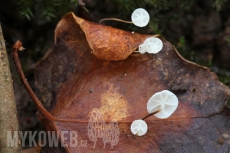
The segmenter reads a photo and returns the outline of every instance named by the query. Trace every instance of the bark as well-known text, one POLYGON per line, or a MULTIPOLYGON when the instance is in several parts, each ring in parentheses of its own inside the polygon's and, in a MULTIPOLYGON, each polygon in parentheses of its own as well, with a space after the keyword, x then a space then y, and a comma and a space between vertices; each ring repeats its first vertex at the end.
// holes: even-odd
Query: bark
POLYGON ((15 100, 13 88, 13 83, 9 67, 9 63, 6 51, 5 44, 1 27, 1 24, 0 27, 0 153, 16 153, 21 152, 21 146, 19 137, 18 133, 19 129, 17 117, 16 105, 15 100), (14 135, 16 139, 13 144, 14 144, 12 147, 8 141, 14 139, 12 138, 14 135), (7 131, 11 131, 11 135, 12 135, 11 139, 9 139, 9 132, 7 138, 7 131))

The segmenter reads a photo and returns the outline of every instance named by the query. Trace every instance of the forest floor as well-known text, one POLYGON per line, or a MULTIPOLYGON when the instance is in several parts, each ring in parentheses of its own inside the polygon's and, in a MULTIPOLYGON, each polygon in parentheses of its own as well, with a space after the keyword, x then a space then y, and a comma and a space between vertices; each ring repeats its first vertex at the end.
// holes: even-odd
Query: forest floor
MULTIPOLYGON (((138 32, 146 34, 160 34, 177 48, 181 55, 187 59, 197 63, 208 67, 218 75, 220 81, 229 86, 230 86, 230 18, 229 14, 230 10, 230 2, 219 12, 206 0, 201 2, 197 2, 192 5, 190 9, 174 17, 172 15, 176 9, 166 10, 161 12, 161 16, 158 15, 158 19, 146 28, 138 29, 136 27, 122 23, 106 22, 104 24, 125 30, 138 32)), ((36 64, 45 54, 52 45, 54 41, 54 31, 57 23, 60 18, 56 18, 50 22, 40 18, 33 18, 32 20, 22 19, 17 15, 17 11, 11 11, 16 9, 18 7, 8 2, 0 1, 0 20, 5 40, 10 62, 17 105, 18 117, 21 131, 38 131, 42 129, 42 126, 36 116, 37 109, 35 105, 32 101, 21 83, 14 66, 10 55, 10 49, 16 40, 21 40, 26 50, 20 53, 20 57, 23 67, 26 76, 35 93, 39 95, 39 92, 34 83, 34 68, 36 64)), ((89 11, 89 13, 78 7, 74 12, 79 16, 94 22, 99 22, 100 19, 108 17, 119 17, 123 19, 129 19, 131 13, 125 16, 122 16, 119 11, 119 6, 113 2, 107 1, 93 1, 87 0, 86 7, 89 11)), ((151 7, 147 9, 151 11, 151 7)))

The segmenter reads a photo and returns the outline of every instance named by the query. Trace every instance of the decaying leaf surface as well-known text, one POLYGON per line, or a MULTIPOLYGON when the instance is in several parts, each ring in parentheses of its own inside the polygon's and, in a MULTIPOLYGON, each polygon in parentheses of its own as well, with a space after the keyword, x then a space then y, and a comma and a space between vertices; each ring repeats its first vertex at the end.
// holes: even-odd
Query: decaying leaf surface
MULTIPOLYGON (((158 36, 154 36, 162 39, 164 46, 162 51, 157 54, 131 54, 144 40, 151 36, 137 34, 123 31, 89 22, 79 18, 69 13, 59 22, 55 31, 55 43, 44 58, 38 64, 35 71, 36 83, 43 95, 44 104, 53 116, 60 118, 75 119, 79 122, 59 122, 46 120, 44 116, 39 116, 47 130, 62 131, 76 131, 78 139, 78 146, 74 147, 65 146, 65 152, 105 152, 109 151, 114 152, 223 152, 229 149, 230 135, 230 124, 229 119, 230 112, 225 106, 225 102, 230 96, 230 92, 229 88, 220 83, 214 73, 205 68, 185 60, 179 55, 174 47, 169 42, 158 36), (179 100, 179 106, 173 115, 167 119, 158 119, 153 116, 147 119, 148 129, 147 134, 141 137, 135 136, 131 133, 130 128, 132 121, 142 118, 147 115, 147 101, 153 94, 163 90, 169 90, 176 94, 179 100), (92 133, 94 124, 91 124, 93 119, 98 122, 103 123, 103 130, 110 126, 120 131, 110 131, 114 137, 109 138, 100 134, 92 133), (115 133, 119 132, 118 142, 115 141, 115 133), (117 122, 118 128, 115 127, 117 122)), ((55 150, 61 152, 58 148, 47 148, 46 152, 55 150)), ((69 140, 62 139, 68 146, 69 140)))
MULTIPOLYGON (((77 23, 80 27, 82 31, 84 31, 86 39, 88 44, 92 50, 92 53, 97 57, 101 59, 117 61, 118 60, 122 60, 127 58, 135 49, 139 47, 140 44, 144 42, 144 40, 148 37, 147 35, 133 34, 132 38, 130 32, 123 31, 121 30, 106 26, 99 25, 94 23, 90 23, 82 19, 75 16, 73 16, 75 24, 77 23)), ((64 31, 57 31, 56 32, 56 40, 60 37, 65 37, 63 38, 69 41, 76 41, 74 40, 76 39, 72 40, 71 34, 66 36, 65 33, 60 33, 64 31)), ((63 28, 63 23, 64 25, 65 21, 61 20, 57 26, 57 29, 63 28)), ((73 29, 70 27, 68 28, 71 28, 71 33, 74 34, 74 30, 78 30, 77 29, 73 29)), ((64 30, 68 30, 66 29, 61 29, 64 30)))

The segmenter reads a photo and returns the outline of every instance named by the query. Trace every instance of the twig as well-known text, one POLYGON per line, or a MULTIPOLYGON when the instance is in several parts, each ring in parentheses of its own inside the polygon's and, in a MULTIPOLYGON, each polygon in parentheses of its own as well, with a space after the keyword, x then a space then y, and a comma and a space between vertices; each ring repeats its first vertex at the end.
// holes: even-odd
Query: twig
POLYGON ((103 21, 108 21, 112 20, 126 23, 130 24, 134 23, 130 21, 127 21, 115 18, 103 18, 105 19, 101 19, 99 22, 100 25, 103 21))

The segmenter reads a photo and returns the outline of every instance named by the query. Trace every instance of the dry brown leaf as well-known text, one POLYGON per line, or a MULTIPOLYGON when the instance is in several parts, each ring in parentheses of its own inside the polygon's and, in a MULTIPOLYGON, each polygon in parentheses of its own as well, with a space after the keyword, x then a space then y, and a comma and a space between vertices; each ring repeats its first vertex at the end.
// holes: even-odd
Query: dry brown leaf
MULTIPOLYGON (((85 34, 88 44, 92 50, 92 53, 97 57, 101 59, 117 61, 118 60, 123 60, 127 58, 139 45, 143 43, 146 38, 151 36, 143 35, 141 35, 137 33, 130 34, 132 33, 125 31, 124 31, 110 27, 93 23, 90 23, 76 16, 72 16, 74 20, 75 24, 77 23, 85 34)), ((62 29, 61 31, 56 31, 55 36, 56 36, 55 39, 59 39, 57 38, 62 36, 63 24, 65 24, 66 20, 61 20, 58 24, 56 30, 62 29)), ((64 37, 69 41, 75 41, 71 39, 69 35, 65 35, 64 37)), ((70 27, 73 31, 78 29, 73 29, 70 27)))
POLYGON ((69 13, 59 22, 55 31, 55 43, 44 58, 39 63, 36 67, 35 73, 37 85, 43 94, 44 104, 51 114, 55 117, 66 119, 75 119, 79 122, 60 122, 47 120, 45 116, 40 115, 40 118, 44 125, 47 131, 76 131, 78 135, 78 141, 79 143, 77 147, 69 147, 69 140, 60 139, 66 143, 66 148, 55 148, 45 147, 42 151, 49 152, 137 152, 223 152, 229 149, 230 138, 225 138, 222 144, 218 142, 225 135, 230 135, 229 126, 230 111, 225 106, 226 101, 230 96, 230 89, 218 81, 216 74, 204 67, 199 66, 182 58, 171 44, 159 36, 154 36, 162 39, 164 46, 162 51, 157 54, 131 54, 150 35, 144 35, 128 32, 89 22, 77 17, 73 13, 69 13), (169 90, 176 94, 179 100, 179 106, 173 115, 167 119, 158 119, 153 116, 148 118, 146 121, 148 125, 148 132, 142 137, 134 136, 129 129, 133 120, 142 118, 147 115, 147 101, 153 94, 162 90, 169 90), (108 133, 113 137, 103 136, 107 133, 92 133, 93 126, 99 126, 99 130, 108 129, 114 129, 108 133), (92 124, 95 121, 101 125, 92 124))

